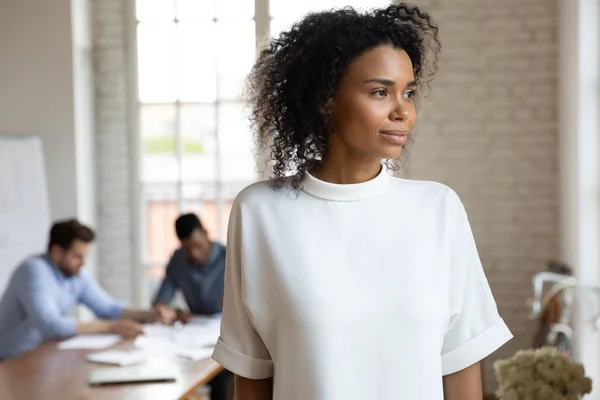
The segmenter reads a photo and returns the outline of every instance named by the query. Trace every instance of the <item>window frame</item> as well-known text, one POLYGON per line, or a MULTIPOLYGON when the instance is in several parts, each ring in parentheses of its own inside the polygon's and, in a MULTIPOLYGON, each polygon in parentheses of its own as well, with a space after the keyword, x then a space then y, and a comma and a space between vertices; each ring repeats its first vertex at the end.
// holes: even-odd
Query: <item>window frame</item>
MULTIPOLYGON (((157 103, 142 103, 139 98, 138 74, 138 45, 137 28, 139 23, 136 12, 136 0, 127 0, 127 12, 126 17, 127 33, 128 85, 127 90, 128 106, 128 118, 131 171, 130 177, 131 205, 132 256, 132 297, 137 305, 147 305, 151 301, 150 282, 147 270, 152 266, 162 262, 163 260, 146 260, 146 246, 148 242, 147 231, 148 227, 146 217, 146 196, 142 174, 143 150, 143 142, 140 130, 140 116, 142 107, 146 105, 171 105, 175 107, 176 124, 179 125, 179 114, 182 105, 193 104, 211 104, 215 106, 215 124, 218 135, 218 106, 226 102, 236 103, 236 100, 223 100, 218 98, 213 102, 181 102, 177 98, 175 102, 157 103)), ((255 55, 258 55, 260 44, 264 38, 270 36, 269 0, 254 0, 255 44, 255 55)), ((217 206, 218 236, 227 228, 223 223, 224 194, 226 191, 221 180, 215 179, 215 185, 217 206)), ((175 185, 179 211, 183 211, 184 201, 183 191, 186 184, 179 167, 179 175, 175 185)), ((182 135, 176 133, 176 158, 181 164, 183 153, 183 140, 182 135)), ((219 145, 217 139, 216 157, 218 161, 220 154, 219 145)), ((216 177, 223 176, 217 169, 216 177)), ((218 170, 220 162, 216 161, 216 167, 218 170)), ((175 131, 180 132, 176 125, 175 131)))

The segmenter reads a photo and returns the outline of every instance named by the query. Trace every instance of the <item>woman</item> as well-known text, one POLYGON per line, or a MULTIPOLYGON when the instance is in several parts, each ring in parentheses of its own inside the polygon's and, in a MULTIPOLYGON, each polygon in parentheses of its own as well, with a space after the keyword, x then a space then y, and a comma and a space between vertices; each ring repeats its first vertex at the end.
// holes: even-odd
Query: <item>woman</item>
POLYGON ((309 15, 263 50, 249 79, 249 97, 258 140, 272 154, 274 179, 252 185, 241 192, 234 203, 230 219, 221 338, 212 357, 236 375, 236 392, 238 400, 401 400, 480 400, 482 396, 479 362, 512 337, 498 312, 480 263, 471 230, 461 201, 452 190, 438 183, 395 179, 387 171, 409 141, 416 118, 415 105, 417 90, 431 80, 439 50, 438 32, 429 15, 410 5, 402 4, 366 13, 345 9, 309 15))

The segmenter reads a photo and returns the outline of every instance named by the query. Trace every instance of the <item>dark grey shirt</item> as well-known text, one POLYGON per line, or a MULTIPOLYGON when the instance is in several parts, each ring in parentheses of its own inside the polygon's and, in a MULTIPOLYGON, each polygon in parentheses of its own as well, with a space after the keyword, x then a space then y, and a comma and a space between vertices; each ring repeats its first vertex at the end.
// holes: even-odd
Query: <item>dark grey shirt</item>
POLYGON ((153 303, 160 302, 167 304, 171 302, 177 290, 181 290, 191 313, 202 315, 220 313, 222 309, 222 301, 224 290, 225 257, 226 253, 225 246, 213 242, 210 256, 206 264, 202 265, 189 261, 181 249, 175 251, 166 268, 166 275, 153 303))

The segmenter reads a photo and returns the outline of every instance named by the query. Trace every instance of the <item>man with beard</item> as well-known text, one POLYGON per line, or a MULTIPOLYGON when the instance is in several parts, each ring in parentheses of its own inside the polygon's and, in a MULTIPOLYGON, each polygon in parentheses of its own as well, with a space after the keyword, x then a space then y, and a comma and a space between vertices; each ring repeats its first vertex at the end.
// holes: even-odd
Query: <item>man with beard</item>
POLYGON ((112 333, 121 335, 125 338, 131 339, 144 332, 141 323, 156 322, 171 323, 175 317, 175 311, 166 307, 150 310, 128 308, 114 300, 83 268, 88 254, 89 248, 95 237, 93 230, 74 219, 56 222, 51 228, 47 254, 34 256, 24 261, 14 272, 0 301, 0 360, 10 358, 32 349, 49 340, 64 339, 80 334, 112 333), (80 322, 68 313, 77 304, 82 304, 89 308, 99 320, 89 322, 80 322))

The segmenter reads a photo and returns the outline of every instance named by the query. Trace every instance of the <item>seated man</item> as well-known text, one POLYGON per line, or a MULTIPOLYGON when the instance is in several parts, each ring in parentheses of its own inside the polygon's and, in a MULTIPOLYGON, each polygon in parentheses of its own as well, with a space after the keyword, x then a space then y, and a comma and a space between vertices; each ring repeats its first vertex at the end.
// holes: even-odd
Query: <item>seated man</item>
POLYGON ((158 310, 140 310, 124 307, 111 298, 86 272, 81 270, 85 262, 89 247, 95 236, 93 231, 75 220, 56 222, 51 229, 47 254, 34 256, 26 260, 14 271, 0 302, 0 360, 15 356, 32 349, 46 341, 71 337, 77 334, 102 333, 115 333, 131 339, 143 332, 140 322, 161 321, 169 324, 175 317, 175 311, 165 308, 158 310), (100 319, 92 322, 78 322, 76 318, 68 315, 73 306, 78 303, 85 305, 100 319))
MULTIPOLYGON (((166 268, 166 274, 153 303, 157 309, 168 306, 172 300, 177 290, 181 291, 191 313, 198 315, 209 315, 221 312, 224 289, 225 255, 226 255, 225 246, 215 242, 211 242, 199 218, 194 214, 183 214, 175 222, 176 234, 182 246, 174 252, 166 268)), ((227 390, 230 376, 229 372, 224 372, 213 379, 210 383, 212 400, 223 400, 228 399, 227 390)))
POLYGON ((154 303, 158 307, 168 305, 172 300, 177 290, 181 291, 191 313, 198 315, 208 315, 222 312, 222 301, 224 290, 225 252, 225 246, 215 242, 211 242, 198 217, 194 214, 186 214, 179 217, 175 223, 176 234, 182 246, 174 252, 166 268, 166 275, 155 298, 154 303))

